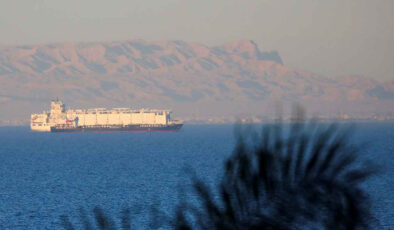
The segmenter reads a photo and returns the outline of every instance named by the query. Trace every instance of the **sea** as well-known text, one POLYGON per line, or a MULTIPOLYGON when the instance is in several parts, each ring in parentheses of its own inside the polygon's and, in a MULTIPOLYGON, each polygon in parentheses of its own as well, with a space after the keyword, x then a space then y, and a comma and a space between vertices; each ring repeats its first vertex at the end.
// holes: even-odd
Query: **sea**
MULTIPOLYGON (((176 206, 184 199, 186 193, 192 193, 191 185, 192 177, 196 176, 215 188, 223 173, 223 163, 232 154, 236 141, 234 133, 234 125, 190 125, 186 124, 180 132, 158 133, 45 133, 31 132, 28 127, 0 127, 0 229, 63 229, 61 216, 66 216, 76 228, 81 227, 83 214, 93 223, 93 209, 98 207, 117 224, 120 224, 122 210, 128 209, 133 229, 168 229, 163 224, 172 218, 176 206)), ((372 160, 380 168, 379 173, 367 180, 363 186, 371 198, 373 214, 379 224, 379 229, 394 229, 394 123, 356 123, 352 141, 363 146, 359 154, 362 159, 372 160)))

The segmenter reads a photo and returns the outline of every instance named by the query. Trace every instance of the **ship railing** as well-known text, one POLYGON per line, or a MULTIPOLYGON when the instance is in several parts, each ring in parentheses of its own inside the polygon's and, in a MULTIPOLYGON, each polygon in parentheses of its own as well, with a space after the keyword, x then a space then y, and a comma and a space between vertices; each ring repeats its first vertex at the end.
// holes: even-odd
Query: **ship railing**
POLYGON ((168 114, 172 112, 171 110, 167 110, 149 109, 141 109, 121 108, 115 108, 111 109, 101 108, 95 108, 93 109, 73 109, 67 110, 66 114, 113 114, 111 113, 122 114, 141 113, 155 113, 160 115, 161 114, 168 114))
POLYGON ((120 128, 128 126, 126 125, 82 125, 79 127, 90 128, 120 128))
POLYGON ((76 126, 72 124, 56 124, 55 127, 60 128, 75 128, 76 126))

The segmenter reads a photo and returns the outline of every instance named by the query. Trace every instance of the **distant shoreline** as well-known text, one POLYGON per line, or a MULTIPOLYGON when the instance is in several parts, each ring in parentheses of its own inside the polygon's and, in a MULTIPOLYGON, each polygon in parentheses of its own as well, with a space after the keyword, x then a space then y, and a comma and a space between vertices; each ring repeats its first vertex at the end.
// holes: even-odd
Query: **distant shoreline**
MULTIPOLYGON (((257 122, 249 121, 244 121, 240 122, 234 121, 222 121, 224 122, 216 121, 184 121, 185 126, 186 125, 223 125, 246 124, 253 124, 255 125, 271 123, 275 123, 277 120, 272 119, 268 119, 266 120, 262 120, 257 122)), ((394 119, 381 120, 375 119, 316 119, 315 122, 320 123, 394 123, 394 119)), ((0 127, 28 127, 31 125, 29 124, 11 124, 1 124, 0 122, 0 127)), ((290 120, 284 119, 280 122, 287 124, 303 121, 301 120, 290 120)), ((306 119, 307 123, 311 119, 306 119)))

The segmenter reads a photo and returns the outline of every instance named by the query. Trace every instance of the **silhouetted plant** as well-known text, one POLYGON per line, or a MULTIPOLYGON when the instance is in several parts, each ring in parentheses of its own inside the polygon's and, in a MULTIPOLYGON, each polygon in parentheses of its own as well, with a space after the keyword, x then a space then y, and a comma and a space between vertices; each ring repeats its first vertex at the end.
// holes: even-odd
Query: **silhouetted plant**
POLYGON ((225 163, 225 173, 216 193, 212 192, 209 186, 195 176, 193 186, 200 202, 200 206, 183 203, 179 206, 173 222, 177 230, 198 229, 367 229, 371 224, 370 204, 368 196, 360 187, 360 183, 374 173, 375 167, 365 164, 361 165, 356 163, 358 149, 349 143, 349 132, 338 129, 338 125, 318 125, 312 121, 307 124, 303 120, 299 120, 286 127, 281 122, 264 126, 260 135, 250 130, 246 134, 239 131, 238 142, 233 154, 225 163))
MULTIPOLYGON (((180 230, 203 229, 222 229, 226 230, 253 229, 366 229, 371 226, 370 200, 368 196, 359 185, 374 172, 376 168, 369 165, 356 162, 358 149, 349 142, 349 131, 339 129, 338 125, 323 125, 312 122, 303 122, 301 113, 296 116, 298 120, 288 125, 284 125, 280 122, 264 126, 260 134, 249 128, 242 130, 243 126, 237 126, 238 141, 233 153, 225 163, 225 172, 216 192, 212 191, 209 186, 196 176, 193 177, 193 187, 200 201, 198 205, 181 200, 176 212, 169 222, 167 216, 160 214, 156 206, 152 210, 153 218, 148 228, 160 228, 166 223, 170 223, 173 228, 180 230)), ((82 209, 80 216, 84 229, 117 229, 116 223, 99 208, 95 208, 93 212, 94 224, 82 209)), ((122 212, 120 229, 131 229, 130 211, 126 209, 122 212)), ((61 220, 64 228, 70 230, 75 228, 67 216, 62 216, 61 220)))
POLYGON ((93 214, 94 222, 92 223, 89 217, 83 209, 80 210, 80 218, 82 226, 78 228, 73 225, 69 219, 69 217, 64 215, 60 217, 63 227, 67 230, 81 229, 90 230, 96 229, 105 230, 109 230, 122 229, 126 230, 131 229, 130 216, 130 209, 123 209, 121 212, 121 222, 120 229, 115 223, 115 221, 100 208, 97 207, 93 209, 93 214))
MULTIPOLYGON (((116 224, 116 221, 111 216, 107 214, 99 207, 95 207, 92 212, 92 216, 87 215, 84 209, 80 209, 80 213, 79 216, 80 222, 79 226, 74 225, 70 220, 68 216, 64 215, 60 216, 61 223, 65 230, 71 230, 80 229, 91 230, 95 229, 104 230, 113 230, 118 229, 127 230, 134 229, 137 227, 132 228, 131 213, 130 209, 128 208, 123 209, 120 213, 120 224, 116 224), (93 219, 93 222, 90 220, 93 219)), ((159 229, 165 225, 169 226, 171 218, 169 217, 160 210, 159 203, 156 203, 150 206, 150 220, 148 224, 148 229, 159 229)), ((141 229, 143 227, 139 226, 137 229, 141 229)))

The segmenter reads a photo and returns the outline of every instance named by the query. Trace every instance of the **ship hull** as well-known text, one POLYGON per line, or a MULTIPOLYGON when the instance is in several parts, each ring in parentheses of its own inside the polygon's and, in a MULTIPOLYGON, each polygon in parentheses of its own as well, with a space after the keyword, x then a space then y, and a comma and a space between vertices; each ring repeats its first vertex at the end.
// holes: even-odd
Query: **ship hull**
POLYGON ((184 124, 171 124, 169 125, 138 125, 116 126, 90 126, 68 127, 51 127, 51 132, 175 132, 180 130, 183 125, 184 124))

